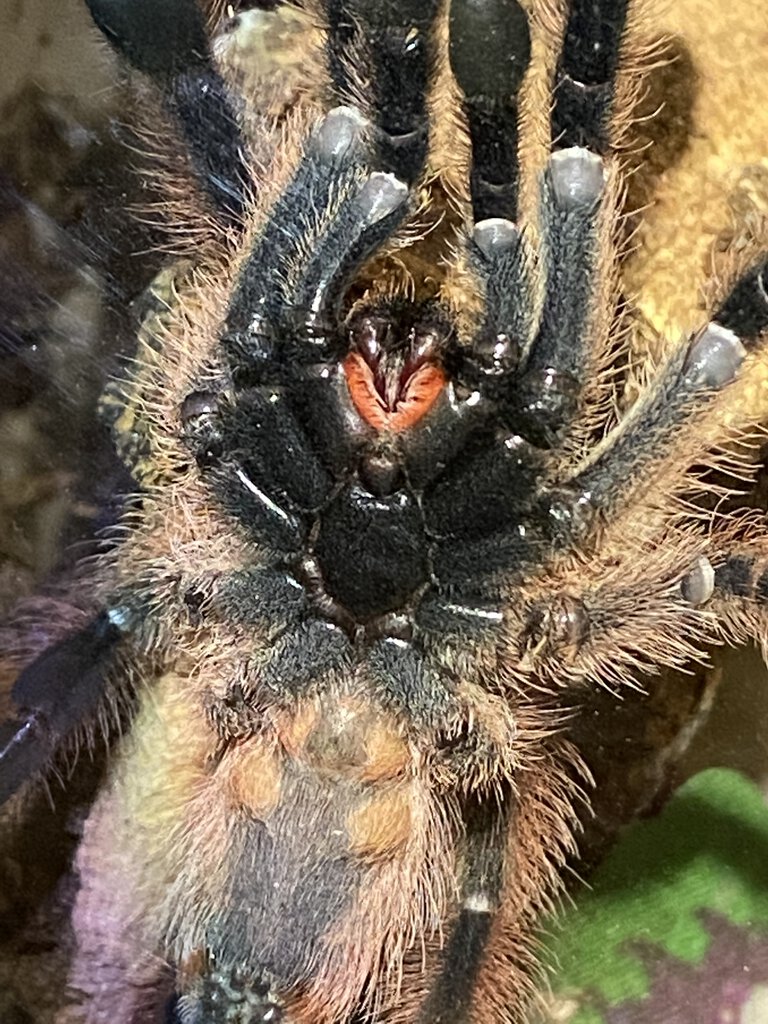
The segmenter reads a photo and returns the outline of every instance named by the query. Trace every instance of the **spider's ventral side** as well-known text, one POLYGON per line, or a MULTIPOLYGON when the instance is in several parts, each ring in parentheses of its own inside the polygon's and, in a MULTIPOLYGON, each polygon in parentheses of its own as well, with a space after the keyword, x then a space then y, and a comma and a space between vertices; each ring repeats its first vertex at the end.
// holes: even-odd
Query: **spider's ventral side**
POLYGON ((70 1000, 88 1022, 491 1024, 526 1020, 536 976, 534 929, 557 894, 590 778, 568 726, 595 690, 614 692, 702 658, 711 644, 766 638, 768 547, 763 521, 711 500, 716 470, 734 468, 739 434, 723 413, 759 358, 768 323, 768 260, 756 260, 722 284, 706 320, 642 381, 632 369, 633 319, 618 287, 631 108, 642 82, 643 23, 628 0, 573 0, 558 7, 509 0, 327 0, 308 12, 321 43, 323 85, 272 128, 275 159, 265 157, 257 99, 219 65, 211 30, 216 14, 185 0, 157 4, 88 0, 94 18, 164 114, 179 170, 171 208, 186 204, 195 251, 144 335, 132 373, 104 402, 139 491, 93 581, 93 620, 27 665, 13 691, 18 718, 2 727, 0 794, 8 799, 117 704, 134 708, 131 729, 116 742, 108 780, 89 817, 78 858, 70 1000))

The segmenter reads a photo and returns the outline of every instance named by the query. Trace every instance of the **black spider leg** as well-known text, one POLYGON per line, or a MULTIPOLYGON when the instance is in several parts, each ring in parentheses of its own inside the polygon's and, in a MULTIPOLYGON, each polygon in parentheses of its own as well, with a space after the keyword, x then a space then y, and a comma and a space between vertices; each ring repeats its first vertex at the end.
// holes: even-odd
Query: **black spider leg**
POLYGON ((224 81, 212 61, 203 14, 194 0, 87 0, 92 17, 113 47, 137 69, 152 78, 161 89, 166 107, 180 127, 189 148, 193 166, 205 192, 223 221, 237 225, 242 223, 252 178, 247 164, 247 148, 238 121, 237 113, 224 81))
POLYGON ((520 433, 539 447, 550 448, 562 445, 588 403, 586 391, 594 386, 607 345, 607 324, 600 322, 597 312, 603 302, 611 303, 613 297, 601 294, 610 284, 613 267, 611 236, 616 190, 608 158, 612 139, 610 130, 619 53, 625 25, 627 5, 625 0, 572 0, 555 80, 555 99, 550 130, 554 151, 542 179, 540 221, 541 239, 540 260, 544 277, 544 301, 537 335, 522 358, 521 369, 512 397, 511 420, 520 433))
POLYGON ((768 560, 765 555, 765 536, 759 534, 744 544, 736 544, 726 551, 714 568, 708 559, 701 558, 682 584, 682 595, 694 605, 703 604, 711 598, 720 624, 725 627, 726 635, 730 626, 738 641, 742 642, 747 639, 760 643, 764 652, 768 649, 768 560))
POLYGON ((540 263, 545 277, 545 296, 537 334, 522 360, 521 371, 511 396, 510 419, 519 432, 538 447, 551 448, 559 444, 585 404, 585 388, 594 381, 599 344, 593 334, 597 280, 604 270, 600 265, 607 241, 605 227, 610 221, 606 208, 612 199, 605 187, 605 170, 602 158, 585 149, 575 148, 553 153, 543 179, 542 191, 540 263))
POLYGON ((716 552, 714 566, 708 557, 701 555, 680 582, 680 593, 684 600, 694 608, 704 607, 716 617, 718 639, 741 643, 756 641, 761 644, 764 652, 768 649, 768 562, 765 555, 765 535, 756 534, 745 541, 727 544, 724 551, 716 552))
POLYGON ((77 740, 87 722, 92 722, 106 705, 109 674, 123 631, 126 619, 119 608, 112 612, 104 612, 83 629, 65 638, 46 650, 21 672, 13 686, 11 696, 18 713, 15 718, 0 725, 0 805, 10 798, 26 781, 43 773, 50 767, 58 752, 77 740))
POLYGON ((764 557, 746 551, 729 554, 715 569, 712 583, 714 592, 719 596, 753 600, 762 605, 768 605, 768 565, 764 557))
POLYGON ((365 138, 370 125, 354 107, 339 107, 329 113, 309 138, 301 164, 275 206, 242 271, 230 305, 223 341, 238 366, 253 378, 278 376, 297 359, 302 363, 323 361, 339 355, 341 302, 346 286, 363 261, 390 235, 403 217, 408 196, 407 186, 391 174, 369 172, 370 156, 365 138))
POLYGON ((475 227, 468 255, 485 293, 486 315, 481 329, 470 345, 459 347, 454 375, 467 387, 476 388, 491 399, 498 399, 508 386, 523 350, 529 346, 535 326, 536 313, 531 278, 532 258, 517 226, 519 185, 518 129, 518 93, 530 61, 531 47, 527 16, 516 0, 487 0, 480 4, 466 0, 451 0, 449 50, 454 77, 463 94, 463 105, 471 141, 470 196, 475 227))
POLYGON ((376 127, 377 156, 373 165, 392 172, 409 184, 414 182, 423 170, 429 147, 429 116, 427 104, 427 89, 435 56, 434 24, 440 7, 439 0, 325 0, 328 33, 327 56, 333 88, 338 101, 361 105, 376 127))
POLYGON ((508 806, 499 806, 495 800, 471 801, 465 812, 466 829, 461 888, 462 903, 443 952, 440 971, 418 1017, 418 1024, 467 1024, 471 1020, 475 985, 486 947, 491 935, 495 911, 498 909, 503 882, 504 862, 505 825, 509 814, 508 806))
POLYGON ((640 488, 647 488, 653 470, 665 456, 678 452, 683 431, 737 374, 747 353, 765 342, 768 329, 768 260, 763 259, 742 276, 711 321, 670 357, 643 398, 593 452, 588 462, 576 471, 563 490, 544 496, 542 507, 549 519, 551 532, 558 545, 570 545, 588 532, 596 517, 602 521, 619 516, 640 488))
POLYGON ((519 183, 518 140, 518 93, 530 59, 530 34, 526 14, 516 0, 452 0, 450 11, 450 59, 456 83, 463 92, 464 110, 472 143, 470 189, 474 226, 468 246, 469 261, 484 292, 485 316, 478 333, 468 340, 460 339, 446 356, 446 366, 461 398, 455 407, 471 413, 481 434, 491 432, 477 452, 465 458, 425 492, 422 504, 428 531, 435 539, 434 570, 442 588, 440 597, 425 599, 419 611, 420 626, 462 634, 491 631, 501 619, 496 582, 482 579, 531 562, 536 546, 524 527, 529 498, 542 468, 539 453, 498 415, 507 401, 521 353, 529 346, 537 324, 532 252, 517 224, 519 183))
POLYGON ((449 48, 451 67, 456 81, 463 94, 463 105, 471 141, 472 163, 470 174, 470 196, 475 223, 492 217, 516 221, 519 189, 518 130, 518 94, 531 57, 530 31, 525 11, 516 0, 452 0, 450 5, 449 48))
POLYGON ((309 137, 301 163, 274 206, 243 267, 231 301, 221 341, 230 363, 234 382, 233 395, 208 417, 193 444, 205 471, 210 470, 213 488, 236 516, 256 530, 263 543, 285 553, 297 554, 305 545, 308 517, 328 496, 331 483, 295 410, 309 407, 332 418, 338 411, 334 378, 348 342, 343 328, 343 300, 348 285, 361 265, 397 227, 407 210, 408 186, 390 174, 366 170, 368 123, 355 109, 343 107, 330 112, 309 137), (309 376, 319 385, 319 391, 309 397, 306 386, 309 376))
MULTIPOLYGON (((451 63, 463 96, 472 142, 471 198, 476 222, 469 256, 485 293, 486 319, 470 346, 459 353, 458 379, 501 403, 504 420, 513 432, 540 448, 551 448, 562 440, 566 429, 586 404, 585 389, 594 378, 604 339, 593 337, 597 293, 610 274, 612 263, 601 255, 609 250, 613 191, 607 187, 607 167, 598 153, 598 139, 591 140, 592 148, 574 147, 553 153, 541 183, 541 236, 540 269, 544 278, 544 303, 539 310, 532 254, 516 223, 519 185, 518 142, 518 94, 530 56, 530 37, 525 13, 515 0, 486 0, 477 16, 475 3, 453 0, 451 11, 451 63)), ((572 67, 574 41, 567 31, 560 68, 572 67)), ((617 53, 624 20, 615 25, 614 49, 617 53)), ((571 10, 571 20, 584 21, 578 1, 571 10)), ((605 28, 590 22, 587 28, 600 34, 605 28)))
POLYGON ((630 0, 571 0, 563 44, 556 73, 552 119, 552 138, 561 147, 582 147, 606 156, 611 146, 610 126, 616 89, 616 75, 630 0))

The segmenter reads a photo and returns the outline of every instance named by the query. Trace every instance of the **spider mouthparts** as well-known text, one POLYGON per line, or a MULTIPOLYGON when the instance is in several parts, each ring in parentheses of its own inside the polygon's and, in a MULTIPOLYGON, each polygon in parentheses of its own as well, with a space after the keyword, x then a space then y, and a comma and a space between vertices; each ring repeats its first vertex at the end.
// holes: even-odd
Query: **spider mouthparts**
POLYGON ((384 317, 364 317, 352 332, 352 349, 343 364, 351 397, 361 416, 375 429, 397 431, 413 425, 431 408, 446 383, 445 375, 438 361, 441 347, 439 332, 428 326, 412 326, 403 342, 396 335, 393 322, 384 317))

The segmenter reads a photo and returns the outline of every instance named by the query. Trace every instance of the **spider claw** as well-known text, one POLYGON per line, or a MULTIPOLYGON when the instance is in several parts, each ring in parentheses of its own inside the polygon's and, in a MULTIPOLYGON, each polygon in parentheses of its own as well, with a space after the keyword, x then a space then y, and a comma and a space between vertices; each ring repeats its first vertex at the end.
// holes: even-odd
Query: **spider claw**
POLYGON ((697 560, 694 566, 682 580, 680 586, 682 596, 685 601, 696 607, 703 605, 711 598, 715 588, 715 570, 707 557, 701 556, 697 560))

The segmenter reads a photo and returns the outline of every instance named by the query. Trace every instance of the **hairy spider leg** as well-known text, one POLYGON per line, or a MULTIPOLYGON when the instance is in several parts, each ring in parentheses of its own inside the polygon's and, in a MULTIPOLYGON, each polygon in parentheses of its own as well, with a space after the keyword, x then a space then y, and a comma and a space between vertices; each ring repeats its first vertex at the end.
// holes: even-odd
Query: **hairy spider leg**
POLYGON ((586 407, 593 404, 600 366, 606 355, 609 323, 598 323, 599 312, 603 307, 605 286, 615 270, 612 243, 617 195, 615 181, 608 185, 605 160, 593 152, 580 147, 553 152, 541 182, 541 237, 538 266, 544 278, 544 298, 536 334, 523 353, 518 375, 510 394, 510 422, 537 447, 561 449, 577 427, 586 407))
POLYGON ((625 417, 574 471, 559 493, 542 497, 542 506, 550 518, 553 536, 557 547, 574 546, 602 523, 618 519, 638 490, 650 487, 664 457, 677 463, 685 453, 683 438, 693 439, 693 432, 726 386, 734 381, 748 352, 758 350, 765 341, 768 324, 768 302, 766 298, 767 263, 763 260, 741 276, 713 319, 670 355, 652 384, 625 417))
MULTIPOLYGON (((764 652, 768 652, 768 632, 766 628, 765 607, 768 603, 768 564, 765 557, 765 535, 753 524, 747 523, 747 537, 735 543, 718 545, 722 550, 715 557, 714 569, 709 560, 693 571, 685 586, 694 593, 685 595, 695 603, 704 603, 700 598, 712 596, 712 606, 719 618, 730 627, 735 639, 742 642, 758 637, 763 645, 764 652)), ((758 261, 739 278, 714 315, 712 323, 739 338, 748 350, 754 347, 756 340, 768 330, 768 258, 758 261)))
POLYGON ((297 172, 273 208, 267 224, 244 265, 232 300, 223 341, 244 369, 258 377, 260 366, 267 366, 266 375, 294 359, 311 364, 339 353, 338 320, 344 289, 364 261, 389 237, 405 213, 408 187, 392 174, 371 171, 372 155, 366 138, 370 125, 355 107, 340 107, 331 112, 312 134, 297 172))
POLYGON ((492 399, 500 398, 519 362, 521 352, 531 344, 536 323, 536 304, 530 300, 533 294, 532 255, 517 223, 519 190, 518 96, 531 56, 530 30, 525 10, 514 0, 493 0, 479 5, 461 0, 454 0, 450 7, 449 49, 452 71, 463 96, 462 104, 471 143, 470 196, 474 226, 470 248, 471 265, 485 294, 485 317, 479 333, 466 345, 458 371, 462 382, 492 399))
POLYGON ((618 161, 615 149, 617 131, 614 105, 618 67, 628 8, 626 0, 575 1, 569 5, 564 38, 555 74, 551 123, 551 155, 540 185, 540 238, 539 264, 544 280, 544 299, 537 333, 522 356, 520 372, 511 394, 511 418, 522 434, 541 447, 562 450, 595 425, 583 423, 585 411, 595 407, 600 377, 610 355, 609 341, 614 324, 617 208, 622 197, 618 161))
POLYGON ((745 273, 738 280, 715 314, 713 321, 743 339, 753 339, 768 329, 768 257, 757 262, 745 273))
MULTIPOLYGON (((433 413, 447 447, 452 441, 463 444, 467 433, 482 434, 495 424, 522 351, 530 342, 536 325, 535 303, 531 303, 533 261, 531 251, 516 222, 519 186, 518 131, 518 94, 530 60, 530 33, 526 14, 516 0, 494 0, 480 4, 454 0, 449 14, 449 55, 453 73, 462 95, 462 107, 471 141, 470 198, 475 226, 469 246, 470 264, 484 293, 484 316, 478 332, 445 355, 452 378, 470 398, 466 403, 452 399, 433 413)), ((498 595, 492 586, 473 582, 481 563, 493 573, 531 560, 531 539, 518 529, 542 459, 525 438, 501 424, 475 453, 470 452, 453 468, 449 457, 447 470, 424 495, 423 506, 427 528, 436 539, 434 566, 445 596, 427 599, 419 613, 422 623, 453 629, 487 629, 500 614, 493 604, 498 595)), ((418 487, 423 473, 418 463, 409 463, 409 478, 418 487)), ((432 424, 425 420, 425 438, 432 424)))
POLYGON ((238 120, 237 108, 211 56, 204 18, 196 0, 165 0, 159 4, 151 0, 86 0, 94 21, 115 49, 125 57, 134 68, 150 77, 160 89, 166 109, 179 126, 189 148, 195 173, 221 221, 234 227, 242 226, 252 180, 247 160, 247 147, 238 120))
POLYGON ((471 801, 463 810, 465 828, 463 873, 461 880, 462 904, 446 942, 438 975, 418 1018, 419 1024, 438 1024, 443 1021, 460 1024, 471 1021, 478 970, 489 938, 494 917, 498 910, 504 883, 504 849, 511 812, 509 802, 501 806, 495 800, 471 801))
POLYGON ((46 773, 62 750, 75 746, 92 722, 116 718, 117 700, 109 684, 116 665, 119 644, 124 632, 117 624, 120 617, 104 612, 83 629, 66 637, 46 650, 23 670, 13 685, 11 696, 18 715, 0 726, 0 805, 9 799, 23 784, 46 773))
POLYGON ((423 171, 429 145, 429 113, 427 103, 427 89, 435 61, 435 22, 441 6, 437 0, 328 0, 322 5, 327 25, 327 62, 333 90, 338 101, 355 105, 364 111, 375 127, 376 167, 392 172, 409 184, 414 183, 423 171))
POLYGON ((564 40, 556 72, 552 118, 552 138, 557 147, 580 147, 608 156, 614 143, 612 126, 613 110, 616 94, 616 80, 624 31, 631 0, 573 0, 569 8, 564 40))
POLYGON ((516 222, 519 190, 518 123, 518 95, 531 55, 530 31, 525 10, 516 0, 486 0, 479 4, 470 0, 453 0, 450 6, 449 37, 449 53, 452 71, 463 96, 463 107, 471 143, 470 199, 475 222, 498 217, 516 222))
POLYGON ((707 585, 712 592, 715 601, 721 601, 723 617, 735 616, 737 625, 742 618, 753 619, 756 626, 745 634, 745 639, 759 637, 765 645, 768 640, 765 613, 768 602, 768 560, 765 555, 765 538, 761 534, 749 541, 733 545, 723 559, 707 572, 707 585))

